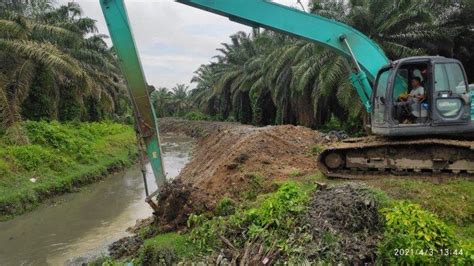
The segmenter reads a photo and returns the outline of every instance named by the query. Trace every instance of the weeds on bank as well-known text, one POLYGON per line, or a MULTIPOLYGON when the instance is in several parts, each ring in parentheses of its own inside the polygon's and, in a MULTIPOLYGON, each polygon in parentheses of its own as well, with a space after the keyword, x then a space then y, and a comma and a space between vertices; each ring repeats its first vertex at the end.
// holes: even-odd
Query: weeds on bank
POLYGON ((246 178, 248 181, 248 187, 244 193, 243 192, 244 199, 249 200, 255 200, 259 194, 261 194, 264 188, 264 182, 265 178, 260 174, 256 173, 248 173, 250 174, 246 174, 246 178))
POLYGON ((20 125, 22 129, 17 131, 24 135, 21 143, 13 143, 11 137, 6 134, 0 138, 0 220, 5 219, 8 215, 20 213, 36 205, 42 198, 59 193, 71 191, 74 186, 86 183, 107 173, 109 169, 123 166, 131 163, 137 154, 134 130, 129 126, 107 122, 95 123, 77 123, 61 124, 57 122, 43 122, 27 121, 20 125))
POLYGON ((455 237, 452 228, 448 226, 435 215, 423 209, 419 205, 410 203, 406 201, 398 201, 388 208, 383 208, 380 212, 384 215, 385 221, 385 227, 383 239, 378 248, 378 261, 384 264, 423 265, 424 264, 456 264, 463 265, 474 262, 474 255, 472 254, 472 244, 464 243, 455 237))
POLYGON ((325 149, 324 147, 319 145, 316 145, 311 148, 310 153, 312 156, 316 156, 322 153, 325 149))
POLYGON ((232 215, 217 216, 209 218, 203 215, 193 215, 189 218, 188 225, 192 229, 189 236, 190 241, 200 250, 206 252, 210 252, 223 245, 227 248, 241 249, 255 241, 260 241, 268 249, 275 249, 290 253, 298 240, 291 237, 292 232, 294 232, 298 226, 297 221, 299 214, 305 210, 306 203, 308 202, 311 190, 305 188, 300 184, 293 182, 285 182, 279 187, 277 191, 257 200, 258 202, 254 207, 238 209, 232 215))
POLYGON ((185 258, 191 257, 195 252, 194 246, 189 244, 185 235, 181 235, 175 232, 159 235, 145 241, 143 246, 139 253, 137 261, 139 264, 146 265, 160 264, 161 265, 171 265, 185 258))

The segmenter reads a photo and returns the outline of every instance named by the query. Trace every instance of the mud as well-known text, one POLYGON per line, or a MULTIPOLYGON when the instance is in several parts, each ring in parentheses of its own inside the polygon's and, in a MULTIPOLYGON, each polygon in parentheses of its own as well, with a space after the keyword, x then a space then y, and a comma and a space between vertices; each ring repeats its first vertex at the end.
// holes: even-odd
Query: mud
POLYGON ((308 260, 322 260, 329 261, 333 263, 348 263, 354 265, 373 264, 375 261, 375 254, 377 242, 381 239, 381 235, 383 223, 378 212, 379 206, 377 201, 373 194, 364 186, 353 183, 349 183, 324 190, 315 192, 312 200, 309 206, 309 210, 303 221, 305 225, 309 225, 313 240, 310 244, 305 247, 308 260))
POLYGON ((141 237, 137 235, 126 237, 125 237, 115 242, 111 245, 109 247, 109 256, 115 259, 118 259, 131 256, 137 253, 140 248, 143 244, 143 241, 141 237))
POLYGON ((207 195, 201 190, 181 181, 182 180, 177 179, 163 187, 157 199, 159 209, 153 213, 155 218, 153 224, 156 229, 157 227, 157 232, 162 233, 184 229, 185 226, 189 217, 192 213, 202 213, 213 209, 214 204, 208 200, 207 195))

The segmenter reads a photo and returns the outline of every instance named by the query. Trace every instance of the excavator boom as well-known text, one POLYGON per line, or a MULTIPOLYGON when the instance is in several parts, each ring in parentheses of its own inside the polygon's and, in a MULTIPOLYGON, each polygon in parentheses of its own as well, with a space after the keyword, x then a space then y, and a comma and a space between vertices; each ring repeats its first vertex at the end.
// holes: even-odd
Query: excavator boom
POLYGON ((239 23, 254 27, 260 27, 275 30, 286 34, 304 38, 322 45, 353 61, 353 56, 341 37, 345 37, 351 48, 353 54, 357 55, 357 61, 371 81, 375 79, 378 72, 383 66, 389 63, 389 61, 382 49, 372 40, 357 30, 345 24, 320 16, 308 13, 289 7, 265 0, 176 0, 177 2, 227 17, 231 20, 239 23))
POLYGON ((227 17, 231 20, 239 23, 254 27, 260 27, 270 29, 291 35, 310 40, 330 49, 352 61, 356 67, 356 72, 352 73, 349 78, 357 92, 367 112, 371 112, 373 107, 371 103, 372 87, 369 80, 374 81, 378 72, 383 66, 388 64, 389 61, 381 48, 369 38, 355 29, 345 24, 320 16, 308 13, 266 0, 176 0, 177 2, 227 17))
POLYGON ((148 87, 138 55, 132 32, 123 0, 101 0, 101 5, 113 43, 115 51, 118 56, 119 65, 126 80, 134 112, 136 124, 140 140, 145 145, 147 157, 152 167, 157 184, 161 184, 165 181, 165 177, 160 145, 158 125, 153 105, 151 102, 148 87))

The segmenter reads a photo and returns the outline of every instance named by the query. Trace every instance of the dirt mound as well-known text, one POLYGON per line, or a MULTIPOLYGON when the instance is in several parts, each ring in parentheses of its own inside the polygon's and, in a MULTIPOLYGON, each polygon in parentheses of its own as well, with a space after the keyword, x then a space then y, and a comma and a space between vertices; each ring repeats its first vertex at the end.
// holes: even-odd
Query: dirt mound
POLYGON ((171 118, 160 119, 160 130, 165 133, 183 134, 197 138, 198 141, 191 160, 181 172, 174 183, 165 187, 158 201, 159 211, 155 213, 158 222, 163 231, 178 230, 186 225, 186 221, 190 213, 198 213, 213 209, 217 202, 225 196, 235 199, 248 198, 272 189, 272 184, 276 181, 299 177, 317 170, 316 158, 311 153, 311 149, 318 143, 324 142, 323 134, 305 127, 288 125, 278 126, 256 127, 234 123, 199 121, 189 121, 171 118))
POLYGON ((248 126, 225 127, 215 131, 210 131, 209 135, 200 140, 189 164, 184 168, 179 177, 183 182, 188 183, 199 189, 208 193, 214 200, 218 200, 224 196, 239 198, 244 190, 256 185, 264 187, 276 180, 283 180, 289 178, 297 178, 305 174, 314 172, 317 168, 315 156, 311 155, 310 149, 322 138, 320 133, 304 127, 287 125, 283 126, 271 126, 260 128, 248 126))
POLYGON ((380 239, 381 232, 383 224, 378 212, 378 204, 373 193, 363 186, 353 183, 347 184, 316 192, 310 204, 309 210, 305 218, 305 223, 310 226, 313 237, 313 241, 306 248, 309 260, 319 260, 348 263, 358 265, 375 262, 375 252, 377 243, 380 239))
POLYGON ((285 179, 289 177, 296 177, 315 170, 316 166, 315 157, 309 153, 311 149, 323 137, 319 132, 303 127, 287 125, 283 126, 269 126, 260 128, 232 123, 218 123, 214 122, 171 120, 160 121, 162 130, 168 133, 173 132, 191 135, 196 134, 196 129, 200 132, 206 132, 205 136, 200 139, 192 159, 178 177, 184 182, 191 184, 196 188, 206 191, 214 200, 219 200, 222 196, 227 195, 235 197, 249 184, 249 177, 256 176, 264 182, 285 179))

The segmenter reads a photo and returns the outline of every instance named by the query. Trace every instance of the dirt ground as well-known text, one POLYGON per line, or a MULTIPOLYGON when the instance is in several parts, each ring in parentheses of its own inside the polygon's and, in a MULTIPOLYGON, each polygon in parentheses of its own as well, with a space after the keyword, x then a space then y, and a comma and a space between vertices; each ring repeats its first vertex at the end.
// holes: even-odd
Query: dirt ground
POLYGON ((290 178, 294 179, 314 172, 317 168, 316 157, 311 154, 311 148, 324 140, 321 133, 304 127, 288 125, 278 126, 256 127, 234 123, 198 121, 189 121, 170 118, 160 119, 160 130, 164 133, 182 134, 196 138, 198 142, 195 149, 191 160, 172 184, 164 188, 158 201, 159 210, 155 212, 156 222, 163 232, 184 228, 189 214, 213 209, 221 198, 227 197, 237 200, 244 198, 252 197, 250 192, 254 191, 254 195, 271 189, 273 182, 290 178))
POLYGON ((289 125, 279 126, 269 126, 260 128, 244 125, 229 123, 184 121, 168 119, 160 122, 161 130, 167 133, 179 133, 198 137, 198 142, 191 161, 182 171, 178 178, 184 183, 192 184, 196 188, 205 191, 212 200, 217 200, 225 196, 236 198, 243 189, 256 182, 268 184, 274 181, 287 179, 289 177, 295 178, 314 172, 317 168, 315 156, 311 155, 311 148, 322 140, 322 133, 303 127, 289 125))

